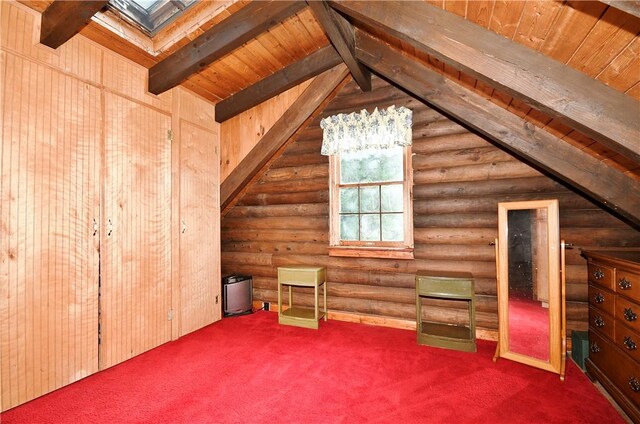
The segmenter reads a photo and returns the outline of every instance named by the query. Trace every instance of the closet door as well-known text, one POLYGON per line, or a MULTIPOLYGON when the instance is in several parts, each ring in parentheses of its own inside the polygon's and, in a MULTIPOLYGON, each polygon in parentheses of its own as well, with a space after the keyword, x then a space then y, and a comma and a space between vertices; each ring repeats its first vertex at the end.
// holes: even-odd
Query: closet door
POLYGON ((0 367, 1 409, 5 410, 87 376, 98 370, 98 234, 94 235, 94 220, 99 221, 99 188, 101 117, 100 90, 73 78, 10 53, 0 51, 0 84, 0 309, 0 367))
POLYGON ((170 340, 171 336, 171 270, 170 253, 171 206, 170 116, 150 107, 107 92, 105 96, 105 123, 103 215, 101 258, 100 315, 101 336, 100 351, 100 368, 104 369, 128 359, 170 340))
POLYGON ((221 318, 220 305, 221 300, 220 291, 219 184, 218 133, 181 120, 180 125, 180 216, 181 220, 180 249, 180 261, 181 335, 194 331, 221 318))

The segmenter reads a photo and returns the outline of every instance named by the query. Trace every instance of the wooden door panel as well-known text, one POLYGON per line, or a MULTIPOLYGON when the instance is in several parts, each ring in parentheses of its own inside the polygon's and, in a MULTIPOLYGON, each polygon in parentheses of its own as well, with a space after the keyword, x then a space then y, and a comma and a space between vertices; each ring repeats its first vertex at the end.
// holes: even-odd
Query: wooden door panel
POLYGON ((181 322, 180 336, 193 331, 220 319, 220 311, 219 224, 218 145, 218 134, 181 120, 180 125, 180 209, 181 219, 180 252, 181 322))
POLYGON ((170 340, 171 332, 169 313, 171 307, 170 252, 171 199, 170 168, 170 116, 157 110, 111 93, 105 93, 104 193, 103 198, 104 212, 101 257, 101 327, 100 368, 104 369, 130 358, 170 340))
POLYGON ((2 52, 0 75, 4 76, 0 90, 1 139, 0 158, 1 179, 0 186, 0 368, 2 399, 1 409, 5 410, 92 374, 98 370, 98 235, 93 236, 93 220, 99 221, 101 109, 100 89, 10 53, 2 52))

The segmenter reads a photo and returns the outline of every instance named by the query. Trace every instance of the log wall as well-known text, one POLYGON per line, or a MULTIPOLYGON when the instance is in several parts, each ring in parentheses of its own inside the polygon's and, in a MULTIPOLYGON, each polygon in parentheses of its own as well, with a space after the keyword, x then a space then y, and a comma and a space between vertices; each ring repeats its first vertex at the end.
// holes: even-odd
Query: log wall
MULTIPOLYGON (((261 179, 250 187, 244 196, 222 220, 222 273, 246 273, 254 276, 254 300, 277 303, 277 266, 307 264, 327 266, 328 286, 328 305, 335 317, 372 316, 374 322, 409 324, 416 319, 414 273, 419 269, 469 271, 475 276, 477 303, 477 326, 486 335, 495 335, 497 316, 495 251, 489 244, 497 235, 497 203, 509 201, 557 198, 560 204, 561 237, 577 247, 567 252, 567 317, 569 330, 586 330, 588 321, 586 263, 580 255, 580 248, 640 246, 640 233, 570 190, 448 119, 407 94, 374 77, 374 90, 363 94, 350 82, 325 110, 273 164, 261 179), (328 256, 329 230, 328 158, 320 155, 321 139, 320 118, 337 113, 387 107, 393 104, 413 108, 414 228, 415 260, 344 258, 328 256)), ((432 301, 424 308, 426 317, 435 316, 453 323, 465 318, 466 311, 456 302, 432 301)), ((300 301, 311 305, 312 296, 301 292, 300 301)))

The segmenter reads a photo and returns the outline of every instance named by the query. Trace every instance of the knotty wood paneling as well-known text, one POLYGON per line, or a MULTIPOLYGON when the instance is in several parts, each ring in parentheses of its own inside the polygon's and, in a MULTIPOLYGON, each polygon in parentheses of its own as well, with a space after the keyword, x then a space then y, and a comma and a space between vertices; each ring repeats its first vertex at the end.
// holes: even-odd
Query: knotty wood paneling
POLYGON ((312 81, 306 81, 267 101, 228 120, 221 124, 220 140, 221 144, 221 158, 224 158, 220 165, 220 178, 222 182, 269 130, 289 107, 309 85, 312 81))
POLYGON ((98 235, 93 236, 93 220, 100 220, 99 199, 101 114, 100 92, 97 88, 43 65, 6 51, 0 51, 0 109, 2 146, 0 150, 0 344, 2 411, 89 375, 98 369, 97 327, 98 323, 98 235))
POLYGON ((175 312, 172 324, 172 339, 176 338, 221 319, 220 237, 219 226, 220 205, 219 184, 219 124, 214 121, 215 110, 212 104, 187 90, 180 88, 173 91, 172 142, 172 278, 172 308, 175 312))
MULTIPOLYGON (((171 143, 173 92, 154 97, 145 92, 146 70, 78 35, 56 51, 37 44, 37 14, 14 2, 2 1, 0 5, 0 177, 0 409, 10 408, 98 371, 101 365, 107 367, 169 340, 172 334, 168 313, 172 302, 171 257, 172 206, 179 210, 171 195, 171 143), (102 277, 103 347, 101 352, 98 346, 100 276, 102 277)), ((198 139, 202 139, 199 130, 217 133, 213 106, 184 89, 181 116, 193 126, 198 139)), ((215 250, 209 262, 218 268, 219 256, 215 250)), ((217 161, 213 161, 210 172, 217 179, 217 161)), ((217 187, 213 186, 213 203, 218 205, 217 187)), ((214 287, 219 293, 219 274, 215 274, 214 287)), ((174 285, 179 288, 179 272, 174 285)))
POLYGON ((320 48, 330 44, 309 8, 305 8, 297 14, 261 34, 238 49, 225 56, 198 74, 190 77, 187 81, 195 84, 196 92, 200 93, 206 98, 213 101, 225 98, 269 75, 277 70, 302 58, 320 48), (204 87, 206 91, 202 91, 198 86, 204 87))
POLYGON ((54 50, 39 44, 39 33, 37 25, 39 19, 38 14, 21 5, 8 1, 1 1, 0 6, 0 46, 4 49, 33 60, 39 63, 49 65, 61 71, 91 83, 97 84, 101 83, 102 73, 101 61, 104 49, 77 36, 58 49, 54 50))
MULTIPOLYGON (((469 271, 475 275, 478 299, 477 322, 480 330, 496 331, 497 325, 495 250, 487 244, 497 236, 497 203, 505 201, 558 198, 560 202, 561 238, 576 244, 576 249, 568 252, 567 285, 569 330, 587 328, 586 262, 579 254, 579 248, 640 246, 640 233, 585 199, 479 137, 474 135, 379 79, 374 77, 372 93, 359 93, 354 83, 349 83, 327 107, 323 114, 398 104, 406 104, 414 110, 414 260, 328 257, 328 195, 320 186, 328 187, 328 164, 326 158, 320 155, 321 133, 318 119, 305 130, 271 166, 261 179, 253 184, 222 221, 222 273, 245 273, 255 276, 254 300, 277 302, 277 266, 306 264, 327 266, 329 309, 344 317, 353 314, 374 315, 384 322, 415 321, 414 276, 418 269, 469 271)), ((439 317, 455 323, 467 313, 452 302, 431 302, 425 310, 431 318, 439 317)), ((313 297, 300 293, 299 302, 311 304, 313 297)))
POLYGON ((172 105, 171 98, 172 92, 167 92, 160 96, 152 95, 146 91, 147 70, 144 68, 116 54, 106 51, 104 51, 103 67, 106 71, 104 72, 103 81, 104 86, 113 91, 140 102, 148 104, 164 112, 170 113, 172 105))
POLYGON ((170 140, 171 116, 112 93, 104 93, 105 117, 103 223, 101 257, 101 323, 100 368, 105 369, 170 340, 171 334, 170 312, 171 308, 171 211, 168 206, 171 202, 171 151, 170 140))
POLYGON ((183 335, 209 324, 221 318, 221 301, 220 290, 221 280, 219 262, 219 216, 220 212, 218 176, 218 134, 183 120, 181 121, 180 152, 180 214, 181 226, 180 249, 181 324, 180 334, 183 335))

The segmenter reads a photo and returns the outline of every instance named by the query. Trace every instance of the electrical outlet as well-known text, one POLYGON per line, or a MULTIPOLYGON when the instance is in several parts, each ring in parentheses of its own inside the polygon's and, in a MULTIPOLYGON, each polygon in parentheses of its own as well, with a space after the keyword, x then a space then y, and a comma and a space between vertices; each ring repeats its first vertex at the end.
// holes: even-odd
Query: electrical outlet
POLYGON ((264 302, 263 305, 264 305, 264 309, 265 311, 269 311, 269 304, 268 302, 264 302))

